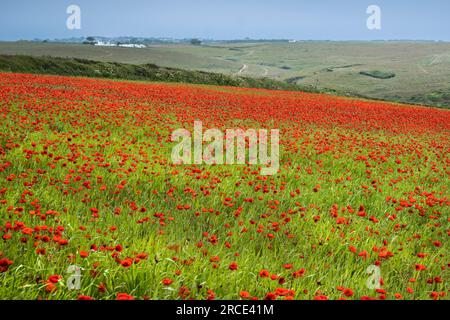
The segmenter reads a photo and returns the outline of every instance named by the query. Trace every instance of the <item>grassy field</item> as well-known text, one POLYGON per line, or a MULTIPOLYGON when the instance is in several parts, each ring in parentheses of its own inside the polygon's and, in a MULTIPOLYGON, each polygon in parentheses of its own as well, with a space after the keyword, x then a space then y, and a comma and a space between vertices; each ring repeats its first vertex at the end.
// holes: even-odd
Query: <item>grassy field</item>
POLYGON ((308 42, 286 43, 224 43, 200 46, 175 45, 155 46, 144 49, 97 47, 73 44, 38 43, 20 42, 0 42, 0 54, 46 55, 64 57, 72 57, 111 62, 119 62, 135 64, 153 63, 162 66, 246 76, 255 77, 266 77, 321 89, 330 89, 349 94, 388 100, 450 107, 450 43, 418 42, 308 42), (366 75, 372 73, 393 75, 384 79, 366 75))
POLYGON ((125 82, 87 78, 0 73, 0 299, 401 299, 448 300, 450 291, 450 207, 449 190, 450 110, 377 102, 310 93, 179 84, 125 82), (260 176, 261 165, 175 165, 171 160, 171 132, 180 128, 191 130, 194 120, 201 120, 205 128, 280 129, 280 167, 276 175, 260 176))
POLYGON ((128 80, 154 81, 159 82, 179 82, 193 84, 203 84, 255 88, 261 88, 277 90, 293 90, 312 91, 313 89, 294 84, 267 78, 256 78, 240 76, 236 77, 219 73, 163 67, 152 64, 145 64, 141 65, 113 62, 103 62, 77 58, 68 58, 41 56, 0 55, 0 71, 8 72, 73 76, 104 78, 128 80))
POLYGON ((229 74, 240 69, 241 64, 208 56, 210 51, 202 49, 200 54, 196 47, 188 46, 156 46, 144 49, 113 47, 99 47, 79 44, 53 43, 8 42, 0 42, 0 54, 17 54, 39 56, 73 57, 105 62, 114 62, 136 64, 143 64, 152 63, 160 66, 212 72, 217 72, 229 74))

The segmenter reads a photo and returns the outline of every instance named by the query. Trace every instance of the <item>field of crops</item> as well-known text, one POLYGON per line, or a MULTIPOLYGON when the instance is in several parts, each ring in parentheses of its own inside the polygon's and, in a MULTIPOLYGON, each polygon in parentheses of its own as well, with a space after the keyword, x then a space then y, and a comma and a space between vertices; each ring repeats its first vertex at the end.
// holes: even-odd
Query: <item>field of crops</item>
POLYGON ((309 93, 176 84, 124 82, 106 80, 2 73, 0 77, 0 246, 0 299, 436 299, 450 299, 450 183, 450 110, 358 100, 309 93), (275 176, 261 176, 259 165, 176 165, 171 162, 171 133, 178 128, 191 129, 195 120, 202 120, 204 128, 280 128, 280 170, 275 176), (366 273, 375 266, 381 275, 373 288, 374 275, 366 273))

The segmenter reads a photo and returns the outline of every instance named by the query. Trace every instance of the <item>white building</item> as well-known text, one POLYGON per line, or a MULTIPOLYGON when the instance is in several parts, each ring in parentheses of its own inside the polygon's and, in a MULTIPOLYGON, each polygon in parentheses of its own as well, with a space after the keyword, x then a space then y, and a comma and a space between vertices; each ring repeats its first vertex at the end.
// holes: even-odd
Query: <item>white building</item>
POLYGON ((118 45, 114 43, 106 42, 98 41, 100 42, 95 43, 95 46, 113 47, 120 46, 118 47, 136 48, 146 48, 146 46, 142 44, 120 44, 118 45))

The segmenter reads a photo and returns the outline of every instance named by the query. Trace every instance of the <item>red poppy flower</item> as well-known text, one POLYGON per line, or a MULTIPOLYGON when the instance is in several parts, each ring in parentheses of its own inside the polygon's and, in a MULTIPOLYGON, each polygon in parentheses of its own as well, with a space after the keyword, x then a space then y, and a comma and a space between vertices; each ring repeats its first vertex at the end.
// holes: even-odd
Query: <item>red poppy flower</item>
POLYGON ((117 293, 116 300, 134 300, 134 297, 125 293, 117 293))
POLYGON ((52 275, 47 279, 52 283, 56 283, 60 281, 62 277, 59 275, 52 275))
POLYGON ((292 273, 292 275, 294 278, 298 278, 304 275, 306 271, 306 269, 302 268, 298 270, 297 270, 292 273))
POLYGON ((10 260, 6 258, 2 258, 1 260, 0 258, 0 272, 6 272, 8 270, 9 266, 13 264, 13 261, 10 260))
POLYGON ((420 271, 428 269, 426 267, 426 266, 420 264, 416 264, 415 267, 416 271, 420 271))
POLYGON ((133 263, 133 259, 129 258, 127 258, 123 260, 119 263, 124 267, 127 268, 131 266, 133 263))
POLYGON ((234 271, 235 270, 239 269, 238 268, 238 266, 236 262, 232 262, 229 266, 229 269, 234 271))
POLYGON ((277 299, 277 295, 271 292, 270 292, 266 294, 265 299, 266 300, 275 300, 277 299))
POLYGON ((353 291, 350 289, 347 288, 343 290, 343 294, 348 297, 354 296, 352 295, 354 294, 353 291))
POLYGON ((268 275, 270 275, 268 270, 263 269, 263 271, 262 269, 259 273, 259 276, 263 278, 268 277, 270 276, 268 275))
POLYGON ((102 293, 106 292, 106 287, 104 283, 100 283, 98 286, 98 290, 101 294, 102 293))
POLYGON ((54 283, 50 282, 47 282, 45 285, 45 291, 49 293, 56 291, 57 288, 54 283))
POLYGON ((441 245, 443 244, 439 241, 435 241, 433 242, 434 246, 439 247, 443 246, 441 245))

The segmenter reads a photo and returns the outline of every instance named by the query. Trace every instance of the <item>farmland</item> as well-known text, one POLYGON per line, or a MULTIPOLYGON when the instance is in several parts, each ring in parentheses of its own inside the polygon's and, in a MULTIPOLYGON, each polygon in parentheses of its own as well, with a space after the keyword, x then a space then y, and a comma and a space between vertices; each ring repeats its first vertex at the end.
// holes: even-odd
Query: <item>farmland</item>
MULTIPOLYGON (((365 299, 450 299, 450 212, 449 185, 450 115, 449 110, 300 92, 185 84, 151 83, 8 73, 0 74, 0 299, 365 299), (171 133, 178 128, 191 129, 195 120, 202 120, 206 128, 278 128, 280 132, 280 170, 275 176, 261 176, 259 165, 176 165, 171 162, 171 133), (381 277, 374 288, 367 285, 367 268, 379 267, 381 277), (80 288, 69 288, 68 281, 74 271, 70 266, 80 268, 80 288)), ((403 77, 399 70, 363 67, 365 71, 395 72, 395 78, 379 79, 362 76, 363 81, 395 81, 403 77)), ((247 59, 253 60, 247 72, 255 72, 258 53, 246 48, 247 59)), ((268 66, 270 74, 282 73, 277 66, 268 66)), ((330 66, 345 65, 348 61, 328 61, 330 66)), ((286 71, 282 76, 294 77, 296 72, 286 71)), ((430 83, 428 89, 438 89, 438 83, 430 83)), ((444 63, 444 53, 435 62, 444 63)), ((445 69, 435 70, 444 78, 445 69)))
POLYGON ((413 42, 409 41, 365 42, 345 42, 306 41, 297 43, 269 42, 225 42, 211 43, 200 46, 180 45, 154 45, 144 49, 109 47, 97 47, 86 45, 61 43, 11 42, 0 42, 0 54, 14 54, 79 58, 107 62, 114 62, 136 64, 144 64, 151 63, 159 66, 222 73, 235 76, 262 77, 294 83, 304 87, 341 92, 345 95, 366 97, 385 100, 444 107, 450 107, 450 44, 446 42, 413 42), (372 77, 372 73, 390 76, 372 77))
POLYGON ((296 91, 303 90, 301 91, 309 90, 298 85, 266 78, 236 77, 219 73, 163 67, 151 64, 138 65, 114 62, 103 62, 77 58, 39 57, 16 55, 0 55, 0 71, 7 72, 41 74, 72 76, 82 76, 87 77, 129 80, 173 82, 196 84, 223 85, 236 87, 259 88, 278 90, 282 89, 296 91))

